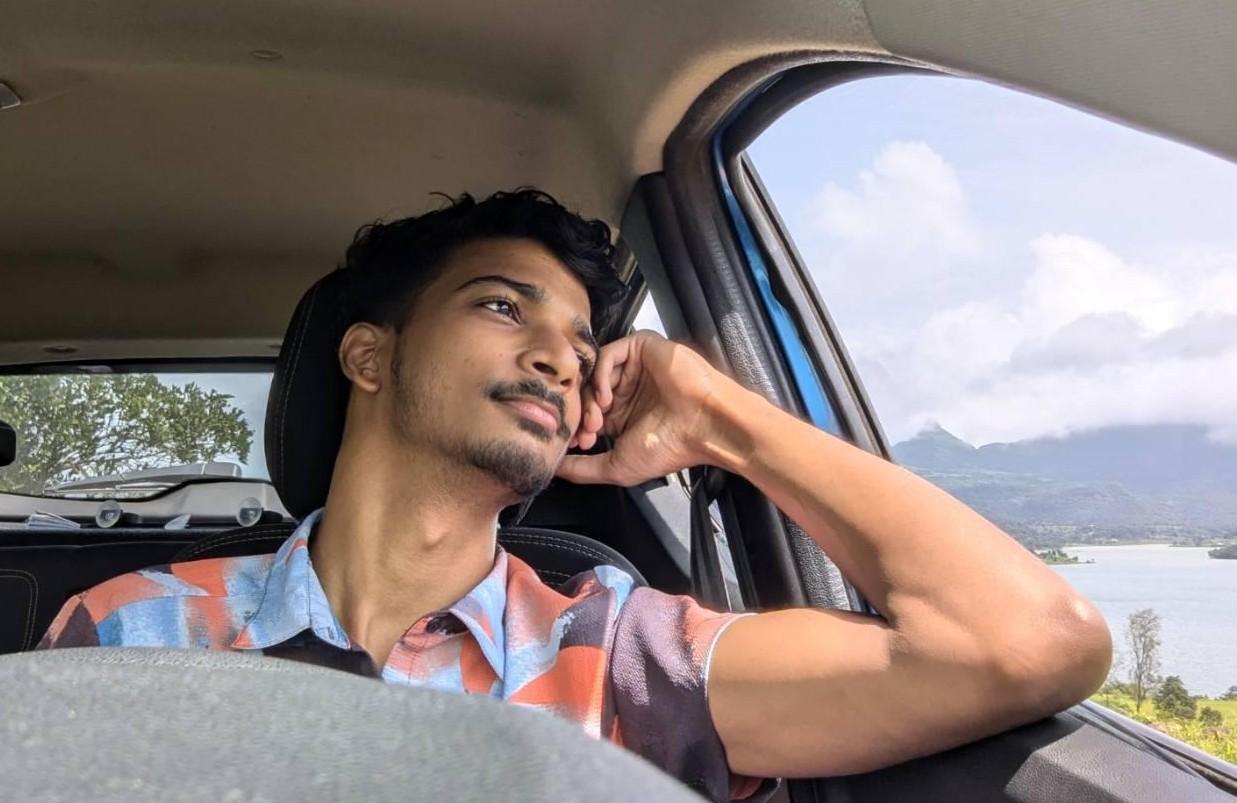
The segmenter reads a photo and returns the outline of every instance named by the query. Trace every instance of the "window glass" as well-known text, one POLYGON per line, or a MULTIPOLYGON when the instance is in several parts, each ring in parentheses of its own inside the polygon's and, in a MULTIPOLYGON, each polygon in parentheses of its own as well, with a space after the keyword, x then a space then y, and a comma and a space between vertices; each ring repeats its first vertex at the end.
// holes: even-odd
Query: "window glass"
POLYGON ((67 498, 139 498, 154 495, 190 478, 202 476, 268 478, 263 449, 265 410, 271 377, 270 371, 214 373, 116 372, 103 365, 66 373, 0 375, 0 419, 16 430, 16 462, 0 469, 0 492, 67 498))
POLYGON ((749 155, 821 293, 899 461, 969 503, 1041 556, 1102 609, 1112 631, 1119 661, 1100 700, 1231 761, 1237 760, 1237 559, 1237 514, 1237 226, 1237 165, 1045 100, 976 82, 947 78, 910 76, 863 80, 832 89, 786 113, 750 148, 749 155), (1153 672, 1135 670, 1153 632, 1158 635, 1153 672), (1198 699, 1190 717, 1172 704, 1181 694, 1172 678, 1198 699))
POLYGON ((643 330, 652 330, 666 337, 665 328, 652 293, 648 292, 644 296, 633 322, 632 329, 636 331, 643 330))

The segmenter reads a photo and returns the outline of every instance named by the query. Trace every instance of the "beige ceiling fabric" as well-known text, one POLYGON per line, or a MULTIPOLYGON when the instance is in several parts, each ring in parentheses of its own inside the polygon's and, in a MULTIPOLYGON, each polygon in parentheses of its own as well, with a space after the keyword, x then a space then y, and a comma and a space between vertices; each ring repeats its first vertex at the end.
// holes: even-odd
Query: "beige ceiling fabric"
POLYGON ((1230 160, 1237 159, 1237 104, 1232 101, 1237 72, 1237 4, 1229 0, 1180 0, 1172 3, 1125 0, 865 0, 872 33, 889 51, 1032 92, 1200 147, 1230 160))

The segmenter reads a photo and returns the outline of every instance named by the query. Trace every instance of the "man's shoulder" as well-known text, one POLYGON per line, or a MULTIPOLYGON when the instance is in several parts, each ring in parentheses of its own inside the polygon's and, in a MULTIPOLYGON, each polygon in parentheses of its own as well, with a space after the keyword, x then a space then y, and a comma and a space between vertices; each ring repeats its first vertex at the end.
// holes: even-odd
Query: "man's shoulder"
POLYGON ((78 597, 96 621, 128 606, 155 600, 189 597, 225 597, 246 596, 262 592, 266 576, 274 554, 206 559, 157 565, 111 578, 82 592, 78 597))
POLYGON ((167 635, 179 631, 174 623, 180 621, 184 612, 177 607, 187 600, 220 600, 227 609, 236 608, 240 597, 255 597, 263 592, 273 554, 232 558, 216 558, 154 566, 116 576, 75 595, 64 604, 39 643, 39 648, 91 646, 186 646, 177 639, 167 635))
POLYGON ((565 572, 547 568, 535 569, 523 560, 508 553, 507 584, 509 594, 532 595, 552 595, 568 602, 600 597, 616 597, 620 607, 637 585, 631 575, 616 566, 605 564, 600 564, 590 569, 571 575, 565 572))

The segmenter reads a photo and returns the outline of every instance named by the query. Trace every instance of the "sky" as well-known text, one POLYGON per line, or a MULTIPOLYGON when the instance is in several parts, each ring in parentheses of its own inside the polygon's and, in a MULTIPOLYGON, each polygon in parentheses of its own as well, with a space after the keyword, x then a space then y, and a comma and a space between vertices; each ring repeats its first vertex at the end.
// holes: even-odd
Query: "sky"
POLYGON ((904 76, 862 80, 826 91, 783 115, 748 150, 822 294, 887 434, 896 443, 935 423, 976 445, 1063 434, 1117 424, 1199 423, 1216 439, 1237 444, 1237 164, 1047 100, 978 82, 942 77, 904 76))

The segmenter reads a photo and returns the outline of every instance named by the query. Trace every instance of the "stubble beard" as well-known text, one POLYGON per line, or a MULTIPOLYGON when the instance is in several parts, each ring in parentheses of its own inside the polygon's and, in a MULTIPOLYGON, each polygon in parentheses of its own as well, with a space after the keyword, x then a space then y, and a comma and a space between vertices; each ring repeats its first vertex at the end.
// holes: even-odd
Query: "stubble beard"
MULTIPOLYGON (((546 489, 554 477, 554 471, 540 454, 514 441, 497 438, 478 440, 462 436, 444 441, 435 437, 436 433, 429 433, 444 454, 464 465, 481 470, 510 490, 521 502, 532 498, 546 489)), ((406 444, 425 443, 425 413, 430 408, 428 383, 407 380, 402 374, 402 348, 397 342, 392 363, 392 373, 395 408, 393 412, 395 429, 406 444)), ((540 437, 542 430, 529 430, 540 437)))

